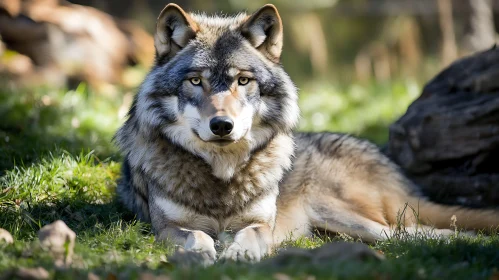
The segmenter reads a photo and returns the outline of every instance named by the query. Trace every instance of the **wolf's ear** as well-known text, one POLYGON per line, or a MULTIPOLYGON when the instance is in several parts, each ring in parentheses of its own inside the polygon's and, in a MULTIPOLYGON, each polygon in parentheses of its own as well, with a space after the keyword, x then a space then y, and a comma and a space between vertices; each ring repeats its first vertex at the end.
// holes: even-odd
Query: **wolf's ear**
POLYGON ((187 45, 188 41, 194 38, 198 30, 198 26, 186 12, 176 4, 170 3, 163 9, 158 18, 157 23, 155 37, 155 47, 158 56, 166 56, 170 58, 174 56, 177 52, 187 45))
POLYGON ((281 54, 283 41, 283 33, 282 22, 278 12, 275 6, 271 4, 267 4, 250 16, 241 27, 241 34, 248 39, 250 43, 272 61, 278 63, 281 54))

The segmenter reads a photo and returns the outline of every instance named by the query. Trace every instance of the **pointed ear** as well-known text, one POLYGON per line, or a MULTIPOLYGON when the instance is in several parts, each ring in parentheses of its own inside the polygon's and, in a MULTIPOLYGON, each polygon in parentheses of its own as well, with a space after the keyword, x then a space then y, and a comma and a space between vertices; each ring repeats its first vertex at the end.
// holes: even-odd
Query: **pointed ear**
POLYGON ((198 30, 198 26, 186 12, 176 4, 170 3, 163 9, 158 18, 157 23, 155 37, 155 44, 156 52, 158 57, 166 56, 169 58, 173 57, 176 53, 186 46, 189 41, 194 38, 196 33, 198 30))
POLYGON ((282 22, 278 12, 275 6, 271 4, 267 4, 251 15, 241 27, 241 34, 248 39, 250 43, 272 61, 278 63, 281 54, 283 41, 283 33, 282 22))

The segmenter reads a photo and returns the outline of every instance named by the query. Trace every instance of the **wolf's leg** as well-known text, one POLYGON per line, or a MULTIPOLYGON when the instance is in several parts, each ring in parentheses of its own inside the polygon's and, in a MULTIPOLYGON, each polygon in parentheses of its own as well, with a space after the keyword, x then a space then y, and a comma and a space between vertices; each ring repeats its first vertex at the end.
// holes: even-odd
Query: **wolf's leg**
POLYGON ((315 204, 309 204, 310 222, 311 226, 315 228, 319 228, 330 232, 343 233, 347 234, 355 238, 359 238, 364 241, 371 242, 378 240, 385 240, 391 237, 391 231, 388 224, 382 224, 362 216, 356 212, 344 207, 337 205, 334 207, 319 202, 315 204))
POLYGON ((176 245, 183 247, 187 252, 183 257, 179 254, 176 256, 183 259, 178 261, 193 262, 200 262, 205 265, 213 264, 216 258, 216 252, 213 239, 206 233, 201 230, 187 229, 183 225, 188 225, 196 229, 196 225, 191 222, 195 214, 188 209, 172 201, 165 197, 162 197, 156 193, 156 196, 152 196, 154 191, 159 192, 156 188, 152 188, 153 192, 151 192, 149 201, 151 201, 149 206, 152 228, 158 241, 165 240, 171 241, 176 245))
POLYGON ((272 231, 269 225, 265 224, 257 224, 246 227, 237 232, 234 238, 234 242, 228 246, 219 258, 228 260, 256 262, 261 260, 261 258, 270 253, 270 251, 272 244, 272 231))
POLYGON ((197 262, 205 266, 213 264, 216 259, 216 251, 214 245, 214 240, 207 234, 199 230, 189 230, 174 226, 166 226, 156 234, 156 239, 159 241, 165 240, 170 241, 177 245, 181 246, 189 252, 183 254, 182 256, 178 254, 173 257, 178 259, 182 258, 183 259, 178 261, 191 262, 197 262))
MULTIPOLYGON (((320 220, 313 221, 313 226, 333 232, 341 233, 345 233, 353 237, 358 237, 364 241, 371 242, 393 238, 406 237, 414 237, 418 235, 425 238, 448 238, 456 235, 455 231, 448 229, 437 229, 430 226, 423 225, 403 226, 400 229, 393 225, 384 225, 361 216, 352 212, 346 211, 340 215, 322 216, 320 220)), ((462 232, 457 234, 459 235, 464 236, 472 234, 462 232)))

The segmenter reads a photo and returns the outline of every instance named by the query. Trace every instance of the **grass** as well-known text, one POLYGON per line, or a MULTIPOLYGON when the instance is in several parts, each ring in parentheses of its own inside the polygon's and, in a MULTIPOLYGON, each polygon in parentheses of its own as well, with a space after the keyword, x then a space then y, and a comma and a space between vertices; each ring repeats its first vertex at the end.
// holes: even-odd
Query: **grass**
POLYGON ((388 139, 388 132, 387 128, 395 119, 403 114, 411 102, 420 95, 421 89, 420 84, 413 80, 396 80, 389 82, 373 82, 362 85, 361 84, 337 85, 330 82, 313 83, 306 85, 300 95, 300 107, 302 114, 302 118, 299 129, 310 131, 332 131, 350 133, 370 140, 378 144, 384 144, 388 139))
MULTIPOLYGON (((283 267, 226 263, 207 268, 183 268, 174 266, 167 261, 173 250, 172 245, 155 243, 149 225, 139 222, 116 202, 114 193, 120 168, 119 157, 111 142, 112 135, 121 122, 124 110, 122 94, 104 94, 91 91, 82 85, 73 91, 48 89, 24 90, 5 87, 0 92, 0 208, 0 227, 12 233, 16 242, 12 245, 0 244, 0 279, 16 268, 41 266, 46 268, 53 279, 87 279, 90 272, 107 279, 123 279, 138 278, 140 273, 166 274, 175 279, 233 279, 285 279, 284 274, 295 279, 362 279, 497 279, 499 266, 499 236, 457 237, 447 240, 432 240, 423 236, 394 239, 369 245, 374 249, 382 252, 387 257, 385 262, 332 262, 316 266, 298 259, 283 267), (70 269, 55 268, 51 256, 37 244, 37 232, 42 226, 61 218, 78 234, 73 264, 70 269)), ((347 131, 383 143, 387 137, 387 125, 402 113, 421 88, 414 81, 396 81, 389 84, 375 84, 344 86, 335 86, 322 83, 318 86, 304 85, 300 102, 304 118, 300 129, 347 131)), ((305 238, 283 245, 311 248, 346 237, 315 237, 305 238)))

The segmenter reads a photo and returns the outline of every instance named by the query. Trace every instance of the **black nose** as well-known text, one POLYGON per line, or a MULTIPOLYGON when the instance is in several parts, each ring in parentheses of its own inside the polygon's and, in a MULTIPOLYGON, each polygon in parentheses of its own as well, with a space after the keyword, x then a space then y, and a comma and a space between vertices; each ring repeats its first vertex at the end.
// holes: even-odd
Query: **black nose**
POLYGON ((215 117, 210 120, 210 129, 214 134, 219 136, 222 137, 228 135, 232 131, 233 127, 233 122, 230 118, 223 116, 218 116, 220 117, 215 117))

